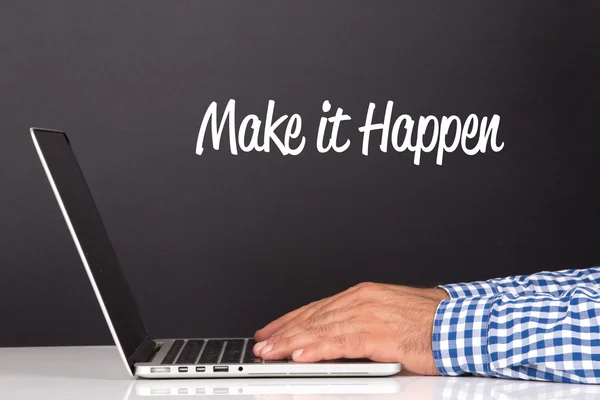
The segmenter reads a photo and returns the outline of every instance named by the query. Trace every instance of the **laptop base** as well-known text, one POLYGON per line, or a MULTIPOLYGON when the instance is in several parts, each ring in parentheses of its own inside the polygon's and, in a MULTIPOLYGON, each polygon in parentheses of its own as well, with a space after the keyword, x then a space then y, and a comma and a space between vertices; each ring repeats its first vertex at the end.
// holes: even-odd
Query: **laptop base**
POLYGON ((304 377, 387 376, 396 374, 402 369, 399 363, 377 363, 366 360, 338 360, 316 363, 297 363, 290 360, 268 361, 255 357, 252 351, 254 340, 250 338, 212 338, 208 339, 169 339, 156 341, 160 347, 150 362, 139 362, 135 364, 135 376, 152 379, 195 378, 240 378, 263 377, 304 377))

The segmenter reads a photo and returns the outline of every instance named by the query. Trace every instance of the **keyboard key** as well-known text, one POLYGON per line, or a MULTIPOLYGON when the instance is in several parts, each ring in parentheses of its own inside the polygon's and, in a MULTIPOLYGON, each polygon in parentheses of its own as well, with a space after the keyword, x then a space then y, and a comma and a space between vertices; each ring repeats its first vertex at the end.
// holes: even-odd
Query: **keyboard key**
POLYGON ((220 355, 225 341, 223 340, 208 340, 197 364, 217 364, 220 355))
POLYGON ((161 364, 173 364, 174 361, 182 347, 184 342, 183 340, 178 340, 174 341, 171 347, 162 361, 161 364))
POLYGON ((179 357, 177 360, 176 364, 194 364, 200 353, 204 344, 204 340, 188 340, 179 357))
POLYGON ((238 340, 228 340, 220 363, 240 363, 240 359, 242 358, 242 354, 244 343, 245 342, 242 338, 238 340))
POLYGON ((243 361, 245 363, 261 363, 262 359, 259 358, 254 355, 253 348, 256 343, 254 339, 249 339, 247 345, 246 350, 243 361))

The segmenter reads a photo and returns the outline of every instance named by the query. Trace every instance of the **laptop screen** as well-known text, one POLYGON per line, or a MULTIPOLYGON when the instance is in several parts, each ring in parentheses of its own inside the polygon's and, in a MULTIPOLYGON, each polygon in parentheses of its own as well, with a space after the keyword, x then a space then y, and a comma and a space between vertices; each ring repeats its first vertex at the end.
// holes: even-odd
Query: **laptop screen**
POLYGON ((120 346, 126 363, 146 338, 147 333, 131 291, 122 272, 117 258, 89 189, 65 134, 60 132, 32 129, 32 136, 44 168, 83 263, 89 276, 116 344, 120 346))

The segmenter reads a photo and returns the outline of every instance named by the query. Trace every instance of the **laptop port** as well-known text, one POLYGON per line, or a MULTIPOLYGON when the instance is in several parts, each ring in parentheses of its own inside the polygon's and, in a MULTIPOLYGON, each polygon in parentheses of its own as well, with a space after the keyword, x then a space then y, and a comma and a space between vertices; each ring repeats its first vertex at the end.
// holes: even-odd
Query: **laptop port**
POLYGON ((229 370, 229 366, 214 366, 213 368, 213 372, 228 372, 229 370))
POLYGON ((179 367, 178 370, 181 374, 182 373, 188 372, 188 367, 179 367))
POLYGON ((205 372, 206 368, 207 367, 202 366, 198 366, 197 368, 196 366, 196 372, 205 372))
POLYGON ((151 367, 151 373, 169 373, 170 371, 170 367, 151 367))

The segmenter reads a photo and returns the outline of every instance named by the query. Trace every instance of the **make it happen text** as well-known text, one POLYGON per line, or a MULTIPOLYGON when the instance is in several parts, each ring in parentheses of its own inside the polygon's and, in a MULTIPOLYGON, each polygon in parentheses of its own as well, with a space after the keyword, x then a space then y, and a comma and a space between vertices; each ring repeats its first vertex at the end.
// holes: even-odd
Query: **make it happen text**
MULTIPOLYGON (((369 102, 364 124, 358 130, 362 140, 362 154, 368 157, 370 140, 377 141, 381 152, 386 153, 390 151, 412 153, 414 165, 420 165, 422 153, 435 153, 436 163, 442 166, 445 154, 459 150, 470 156, 488 151, 499 152, 504 148, 504 142, 499 142, 498 135, 500 116, 495 114, 490 117, 471 114, 463 120, 454 115, 438 117, 432 115, 421 116, 416 120, 406 114, 393 117, 394 101, 387 101, 383 120, 376 121, 374 117, 376 105, 369 102)), ((256 114, 249 114, 243 117, 237 126, 235 119, 235 100, 230 99, 219 118, 217 102, 212 102, 206 110, 199 130, 195 153, 202 156, 208 133, 214 150, 219 150, 223 133, 227 132, 229 139, 229 150, 232 155, 237 155, 241 152, 266 152, 277 151, 284 155, 298 156, 306 147, 306 138, 302 133, 302 117, 298 114, 275 116, 275 104, 273 100, 268 101, 264 123, 256 114)), ((325 100, 322 104, 322 110, 325 116, 321 117, 316 137, 316 150, 321 153, 333 152, 342 153, 351 146, 351 138, 340 138, 340 129, 344 122, 350 121, 351 117, 338 107, 335 113, 331 113, 332 107, 329 101, 325 100)))

